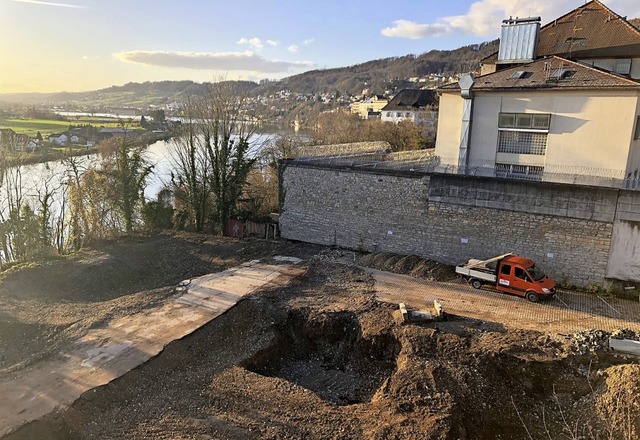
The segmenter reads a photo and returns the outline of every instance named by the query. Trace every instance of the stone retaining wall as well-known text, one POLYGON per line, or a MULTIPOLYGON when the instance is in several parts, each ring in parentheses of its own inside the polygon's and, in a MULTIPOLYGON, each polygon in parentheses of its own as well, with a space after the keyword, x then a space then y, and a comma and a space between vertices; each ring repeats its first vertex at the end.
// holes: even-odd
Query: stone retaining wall
MULTIPOLYGON (((385 251, 407 255, 411 254, 449 264, 459 264, 471 258, 487 258, 510 251, 534 259, 548 274, 564 284, 587 285, 605 283, 605 277, 614 273, 617 278, 636 280, 637 271, 607 270, 615 222, 640 220, 640 193, 603 188, 583 187, 535 182, 510 181, 452 175, 438 175, 311 166, 290 161, 283 163, 280 225, 281 235, 289 239, 370 251, 385 251)), ((617 253, 619 259, 640 258, 640 245, 630 251, 627 243, 626 249, 617 253)))

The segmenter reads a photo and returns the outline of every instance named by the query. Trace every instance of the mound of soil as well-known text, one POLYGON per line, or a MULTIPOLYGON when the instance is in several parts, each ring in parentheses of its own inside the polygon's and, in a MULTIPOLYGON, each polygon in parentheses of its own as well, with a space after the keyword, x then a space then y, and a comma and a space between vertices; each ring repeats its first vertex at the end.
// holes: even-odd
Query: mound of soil
POLYGON ((296 438, 401 439, 638 438, 638 364, 602 351, 576 356, 569 340, 535 331, 485 327, 482 322, 453 316, 445 322, 426 324, 398 324, 393 318, 394 306, 375 301, 372 279, 360 269, 313 258, 305 275, 286 285, 273 285, 239 302, 237 306, 188 337, 170 344, 157 358, 101 388, 87 392, 69 408, 23 427, 5 439, 56 439, 229 438, 292 439, 296 438))
POLYGON ((432 260, 427 260, 414 255, 404 256, 386 252, 380 253, 373 253, 361 255, 357 260, 357 263, 362 266, 385 271, 401 274, 409 275, 416 278, 424 278, 436 281, 448 281, 456 278, 455 269, 451 266, 436 262, 432 260))

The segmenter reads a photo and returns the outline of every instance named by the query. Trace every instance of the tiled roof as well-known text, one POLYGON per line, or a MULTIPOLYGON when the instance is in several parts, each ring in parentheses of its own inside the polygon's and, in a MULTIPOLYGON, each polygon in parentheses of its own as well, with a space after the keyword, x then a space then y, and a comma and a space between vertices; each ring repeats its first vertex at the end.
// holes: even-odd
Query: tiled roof
MULTIPOLYGON (((556 56, 552 56, 529 63, 506 69, 478 77, 472 88, 473 91, 484 90, 514 90, 525 89, 529 90, 568 89, 640 89, 640 82, 626 78, 556 56), (559 74, 563 72, 558 69, 563 69, 564 73, 555 79, 553 73, 559 74)), ((438 89, 442 91, 460 90, 458 84, 449 84, 438 89)))
POLYGON ((573 58, 603 56, 640 56, 640 30, 597 0, 592 0, 544 26, 540 30, 538 49, 538 56, 556 55, 573 58))
MULTIPOLYGON (((640 56, 640 29, 608 8, 598 0, 592 0, 547 24, 540 29, 536 56, 541 57, 555 55, 570 59, 600 57, 614 57, 621 56, 625 57, 640 56)), ((498 60, 498 51, 481 60, 481 64, 495 64, 498 60)), ((639 23, 636 18, 632 23, 639 23)))
POLYGON ((402 89, 381 111, 405 110, 409 108, 420 109, 432 105, 437 104, 437 95, 434 90, 412 89, 402 89))

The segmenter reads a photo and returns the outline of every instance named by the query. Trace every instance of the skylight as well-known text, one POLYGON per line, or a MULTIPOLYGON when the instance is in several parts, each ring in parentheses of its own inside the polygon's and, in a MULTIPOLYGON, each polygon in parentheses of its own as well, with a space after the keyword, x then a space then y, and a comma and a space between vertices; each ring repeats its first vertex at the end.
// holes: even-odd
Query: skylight
POLYGON ((558 80, 563 78, 564 74, 566 73, 566 69, 560 68, 559 68, 555 70, 554 71, 550 76, 550 79, 558 80))

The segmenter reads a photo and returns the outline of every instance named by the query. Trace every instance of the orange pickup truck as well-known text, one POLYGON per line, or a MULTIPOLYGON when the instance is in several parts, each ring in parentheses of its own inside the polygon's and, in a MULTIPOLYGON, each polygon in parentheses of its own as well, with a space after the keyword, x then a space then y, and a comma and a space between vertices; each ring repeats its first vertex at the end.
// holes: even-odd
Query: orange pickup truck
POLYGON ((466 278, 474 288, 479 289, 485 284, 490 284, 500 291, 524 297, 533 302, 552 297, 556 292, 556 284, 554 280, 548 277, 539 269, 535 265, 534 261, 526 258, 509 254, 505 254, 486 260, 469 260, 467 264, 456 266, 456 272, 466 278))

